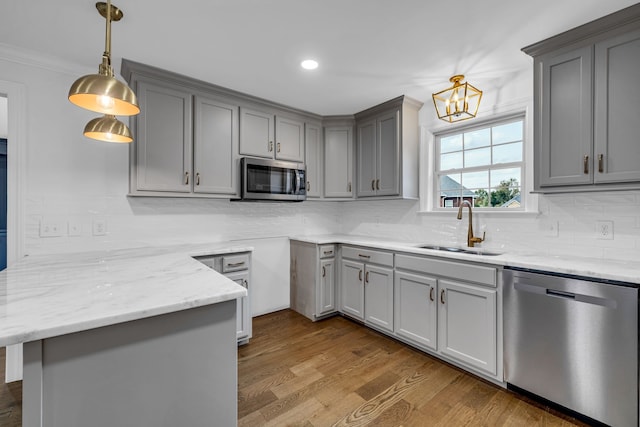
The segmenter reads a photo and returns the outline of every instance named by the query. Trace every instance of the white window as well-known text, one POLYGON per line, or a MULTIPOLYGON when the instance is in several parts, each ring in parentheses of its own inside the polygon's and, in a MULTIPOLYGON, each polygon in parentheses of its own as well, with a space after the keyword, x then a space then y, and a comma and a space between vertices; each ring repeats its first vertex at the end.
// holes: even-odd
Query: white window
POLYGON ((435 152, 434 209, 456 209, 464 200, 468 200, 474 207, 492 209, 511 209, 524 210, 524 199, 522 195, 524 172, 524 116, 520 115, 454 131, 435 135, 435 152))

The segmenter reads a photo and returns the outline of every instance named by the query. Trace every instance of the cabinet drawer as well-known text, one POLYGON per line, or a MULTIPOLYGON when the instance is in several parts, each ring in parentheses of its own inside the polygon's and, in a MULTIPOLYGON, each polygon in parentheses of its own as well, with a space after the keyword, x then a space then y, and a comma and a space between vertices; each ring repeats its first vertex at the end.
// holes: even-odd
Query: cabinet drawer
POLYGON ((362 261, 360 262, 372 263, 386 266, 393 267, 393 253, 373 250, 355 247, 343 246, 342 249, 342 257, 362 261))
POLYGON ((320 246, 319 247, 319 254, 320 258, 330 258, 335 256, 335 245, 322 245, 320 246))
POLYGON ((242 270, 245 270, 249 268, 249 254, 239 254, 237 255, 227 255, 222 257, 222 272, 224 273, 242 270))
POLYGON ((396 268, 401 269, 418 272, 471 282, 482 284, 493 287, 497 287, 497 269, 493 267, 470 264, 462 262, 448 261, 437 259, 406 255, 396 255, 396 268))

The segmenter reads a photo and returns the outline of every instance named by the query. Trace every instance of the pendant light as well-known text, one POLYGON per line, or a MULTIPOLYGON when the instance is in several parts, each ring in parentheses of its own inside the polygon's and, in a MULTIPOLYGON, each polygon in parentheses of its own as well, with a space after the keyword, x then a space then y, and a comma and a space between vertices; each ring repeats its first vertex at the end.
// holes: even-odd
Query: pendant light
POLYGON ((122 143, 129 143, 133 141, 130 131, 126 125, 118 120, 112 115, 107 115, 92 120, 85 126, 84 135, 89 138, 107 142, 122 143))
POLYGON ((85 109, 105 114, 104 117, 92 120, 85 128, 85 135, 91 138, 107 141, 120 142, 129 142, 133 140, 130 132, 126 125, 116 119, 115 115, 131 116, 140 112, 135 93, 124 83, 115 78, 111 62, 111 21, 119 21, 123 16, 123 12, 108 1, 107 3, 101 2, 96 3, 96 7, 101 16, 105 17, 106 24, 105 50, 102 56, 102 62, 99 66, 99 73, 83 76, 76 80, 70 88, 68 97, 71 102, 85 109), (109 139, 105 135, 110 135, 109 139))
POLYGON ((477 113, 482 95, 482 92, 467 82, 461 83, 465 75, 454 75, 449 79, 453 86, 432 95, 438 118, 450 123, 464 120, 474 118, 477 113))

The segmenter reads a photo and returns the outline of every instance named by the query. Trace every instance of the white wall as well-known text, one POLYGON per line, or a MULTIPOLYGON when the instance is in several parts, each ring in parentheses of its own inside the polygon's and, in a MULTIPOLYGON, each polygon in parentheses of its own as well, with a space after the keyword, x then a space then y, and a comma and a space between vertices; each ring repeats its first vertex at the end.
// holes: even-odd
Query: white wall
MULTIPOLYGON (((221 200, 192 199, 128 198, 128 147, 89 140, 82 136, 83 127, 94 115, 70 104, 67 99, 68 88, 77 77, 93 70, 75 69, 73 65, 56 63, 54 59, 8 53, 0 49, 0 80, 24 84, 26 88, 26 153, 24 233, 26 254, 80 251, 190 242, 219 241, 248 239, 257 243, 256 265, 272 266, 274 253, 284 255, 282 243, 284 236, 341 232, 425 241, 464 241, 465 221, 456 221, 454 216, 439 214, 420 214, 418 203, 408 201, 308 202, 297 204, 238 203, 221 200), (38 236, 41 220, 62 225, 63 236, 46 238, 38 236), (92 222, 97 219, 107 221, 106 236, 92 236, 92 222), (81 225, 81 236, 68 236, 68 222, 81 225)), ((487 229, 487 246, 504 249, 541 251, 556 255, 581 254, 601 258, 638 259, 640 250, 640 193, 628 192, 547 196, 540 196, 540 214, 521 217, 477 214, 476 230, 487 229), (614 224, 614 240, 595 239, 595 223, 597 219, 613 220, 614 224), (559 224, 558 236, 549 236, 548 228, 555 223, 559 224)), ((485 92, 481 112, 486 115, 509 109, 509 99, 531 98, 531 74, 527 72, 513 75, 482 88, 485 92)), ((260 313, 287 306, 288 260, 270 274, 253 276, 255 285, 260 287, 265 299, 274 296, 264 307, 253 306, 260 313), (264 276, 272 283, 260 283, 264 276)), ((431 102, 426 102, 420 114, 422 125, 430 129, 435 126, 431 102)))

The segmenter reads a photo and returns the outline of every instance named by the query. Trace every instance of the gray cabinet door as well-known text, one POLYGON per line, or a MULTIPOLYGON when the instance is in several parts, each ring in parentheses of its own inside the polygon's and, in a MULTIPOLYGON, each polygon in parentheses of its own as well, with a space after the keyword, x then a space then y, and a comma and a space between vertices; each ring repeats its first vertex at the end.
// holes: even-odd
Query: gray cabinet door
MULTIPOLYGON (((238 342, 250 338, 252 330, 252 319, 249 295, 236 300, 236 335, 238 342)), ((247 270, 225 274, 225 276, 239 285, 245 287, 249 292, 249 271, 247 270)))
POLYGON ((316 125, 306 124, 305 131, 305 156, 306 174, 307 180, 306 184, 307 198, 320 198, 322 195, 321 183, 322 185, 322 140, 321 127, 316 125))
POLYGON ((364 320, 364 264, 362 263, 346 260, 342 260, 341 265, 341 279, 340 283, 341 291, 341 310, 342 312, 360 320, 364 320))
POLYGON ((336 310, 335 299, 335 258, 326 259, 320 260, 320 277, 319 286, 317 287, 316 304, 316 315, 321 315, 333 312, 336 310))
POLYGON ((192 101, 190 93, 172 85, 154 81, 141 80, 137 82, 137 91, 141 112, 136 118, 137 139, 135 143, 136 163, 136 190, 171 192, 190 192, 193 179, 191 175, 192 155, 192 101))
POLYGON ((376 183, 377 173, 376 169, 377 159, 377 155, 376 120, 372 120, 358 125, 357 130, 357 142, 356 146, 357 156, 357 197, 376 196, 376 183))
POLYGON ((244 155, 269 158, 274 158, 274 115, 269 113, 240 107, 240 154, 244 155))
POLYGON ((640 86, 637 82, 640 68, 640 30, 600 42, 595 45, 595 137, 594 164, 595 168, 594 183, 640 181, 640 86))
POLYGON ((542 58, 541 119, 540 135, 538 139, 537 156, 537 164, 540 186, 559 186, 591 183, 593 178, 592 155, 593 134, 592 129, 592 66, 593 62, 592 47, 589 46, 558 55, 549 55, 542 58))
POLYGON ((497 372, 497 313, 496 308, 497 294, 496 290, 448 280, 438 280, 439 292, 438 298, 440 302, 438 310, 438 345, 440 353, 495 376, 497 372))
POLYGON ((436 351, 437 347, 437 303, 436 299, 437 283, 435 278, 400 271, 396 271, 394 281, 394 328, 397 335, 414 343, 420 347, 436 351))
POLYGON ((353 152, 352 127, 328 127, 325 129, 324 184, 324 197, 348 198, 352 198, 353 162, 353 152))
POLYGON ((276 116, 275 123, 275 158, 282 160, 286 160, 300 162, 304 162, 304 123, 300 121, 291 119, 284 117, 276 116))
POLYGON ((378 196, 399 195, 400 163, 400 132, 399 128, 400 114, 399 110, 396 110, 379 117, 376 122, 377 132, 377 149, 378 153, 376 161, 377 174, 376 181, 376 191, 378 196))
POLYGON ((394 294, 393 289, 393 269, 379 266, 370 265, 366 265, 365 272, 365 292, 364 301, 365 307, 364 311, 365 315, 365 322, 379 328, 381 328, 389 332, 393 332, 393 310, 394 306, 393 301, 394 294))
POLYGON ((194 192, 220 194, 232 196, 237 196, 239 192, 238 177, 238 116, 238 107, 206 97, 196 96, 194 102, 195 106, 194 135, 194 192))

